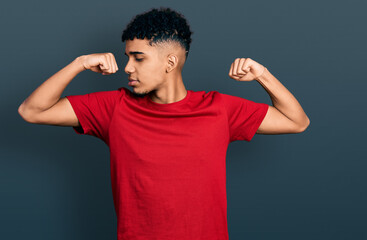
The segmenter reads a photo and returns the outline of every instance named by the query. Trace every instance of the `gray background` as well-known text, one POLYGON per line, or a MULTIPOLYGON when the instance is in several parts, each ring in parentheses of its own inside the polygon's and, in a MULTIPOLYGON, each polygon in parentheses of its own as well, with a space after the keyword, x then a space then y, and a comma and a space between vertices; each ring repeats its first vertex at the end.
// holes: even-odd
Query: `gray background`
POLYGON ((255 135, 251 142, 237 141, 230 144, 227 153, 228 224, 230 240, 257 239, 367 239, 366 204, 367 200, 365 135, 366 131, 366 102, 362 96, 366 88, 365 66, 366 62, 366 3, 362 1, 272 1, 268 0, 246 1, 98 1, 23 1, 4 2, 0 10, 1 42, 1 118, 0 215, 0 239, 116 239, 116 221, 111 190, 108 147, 98 138, 78 135, 70 128, 26 123, 17 113, 18 106, 42 83, 78 56, 99 52, 113 52, 120 70, 114 75, 105 76, 89 71, 82 72, 67 87, 62 96, 114 89, 123 86, 132 89, 127 84, 127 76, 123 70, 128 59, 123 55, 126 46, 120 39, 122 31, 133 16, 154 7, 170 7, 184 14, 193 30, 191 50, 183 72, 185 87, 192 90, 217 91, 272 105, 270 97, 258 82, 238 82, 228 77, 229 66, 238 57, 250 58, 264 65, 298 100, 312 122, 307 130, 299 134, 273 135, 255 135))

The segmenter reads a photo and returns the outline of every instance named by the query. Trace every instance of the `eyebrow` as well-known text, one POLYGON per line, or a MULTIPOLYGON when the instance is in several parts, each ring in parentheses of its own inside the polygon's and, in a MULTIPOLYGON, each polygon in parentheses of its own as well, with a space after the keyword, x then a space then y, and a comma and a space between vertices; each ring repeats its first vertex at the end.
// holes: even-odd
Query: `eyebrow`
MULTIPOLYGON (((130 51, 129 54, 133 54, 131 55, 136 54, 145 54, 143 52, 135 51, 130 51)), ((126 51, 124 54, 127 56, 126 51)))

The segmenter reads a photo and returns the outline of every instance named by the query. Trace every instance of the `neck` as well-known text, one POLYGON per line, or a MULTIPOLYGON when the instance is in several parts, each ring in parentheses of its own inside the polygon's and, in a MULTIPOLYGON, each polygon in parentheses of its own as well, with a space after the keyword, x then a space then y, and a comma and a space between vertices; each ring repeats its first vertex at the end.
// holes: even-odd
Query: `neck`
POLYGON ((187 91, 182 80, 182 76, 181 76, 174 81, 172 81, 172 79, 167 81, 167 84, 163 85, 163 86, 156 90, 151 92, 150 96, 149 96, 152 101, 157 103, 164 104, 173 103, 181 100, 185 98, 187 94, 187 91))

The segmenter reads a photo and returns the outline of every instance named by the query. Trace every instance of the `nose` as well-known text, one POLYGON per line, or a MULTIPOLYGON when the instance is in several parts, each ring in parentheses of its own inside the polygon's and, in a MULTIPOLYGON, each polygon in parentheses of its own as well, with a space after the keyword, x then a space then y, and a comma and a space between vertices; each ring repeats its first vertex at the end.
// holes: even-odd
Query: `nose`
POLYGON ((124 69, 127 74, 130 75, 134 70, 133 66, 130 64, 130 61, 128 61, 125 67, 125 69, 124 69))

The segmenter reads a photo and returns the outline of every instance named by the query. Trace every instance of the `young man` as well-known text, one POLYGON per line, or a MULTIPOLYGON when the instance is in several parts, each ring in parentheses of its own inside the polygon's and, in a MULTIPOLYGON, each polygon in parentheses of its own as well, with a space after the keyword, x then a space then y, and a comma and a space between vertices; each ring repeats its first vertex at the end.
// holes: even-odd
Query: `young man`
POLYGON ((181 72, 188 55, 192 33, 184 17, 180 14, 168 8, 159 8, 136 16, 123 32, 122 41, 126 41, 125 55, 129 58, 125 68, 132 91, 124 87, 117 90, 96 92, 83 95, 73 95, 60 98, 63 91, 76 75, 86 69, 106 75, 115 73, 119 69, 112 53, 101 53, 80 56, 47 80, 32 93, 19 107, 19 114, 29 123, 65 126, 72 126, 76 133, 91 135, 102 139, 110 148, 111 178, 114 203, 118 219, 118 240, 140 239, 149 240, 155 239, 166 240, 228 240, 225 160, 228 143, 238 140, 250 141, 255 133, 268 134, 300 133, 306 129, 310 122, 300 105, 291 93, 262 65, 249 58, 239 58, 234 61, 229 71, 229 76, 238 81, 249 81, 256 80, 265 88, 272 100, 273 106, 213 91, 209 92, 186 90, 182 78, 181 72))

